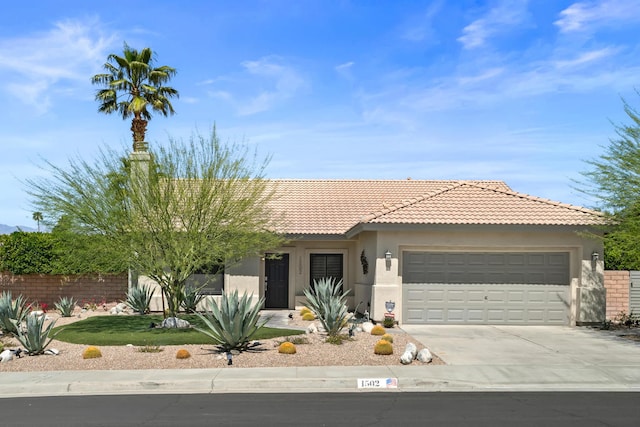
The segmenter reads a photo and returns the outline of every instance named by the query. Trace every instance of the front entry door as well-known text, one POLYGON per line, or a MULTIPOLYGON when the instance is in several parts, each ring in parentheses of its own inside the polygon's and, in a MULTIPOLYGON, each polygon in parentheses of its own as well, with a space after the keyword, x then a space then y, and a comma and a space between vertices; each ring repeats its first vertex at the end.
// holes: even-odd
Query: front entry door
POLYGON ((271 259, 267 256, 265 263, 265 308, 288 308, 289 268, 289 254, 282 254, 276 259, 271 259))

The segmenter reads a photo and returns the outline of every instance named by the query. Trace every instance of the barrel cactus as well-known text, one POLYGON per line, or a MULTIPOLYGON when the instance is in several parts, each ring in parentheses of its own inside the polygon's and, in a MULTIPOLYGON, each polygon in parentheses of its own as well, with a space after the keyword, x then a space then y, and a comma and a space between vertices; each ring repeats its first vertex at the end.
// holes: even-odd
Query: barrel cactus
POLYGON ((300 311, 300 315, 303 316, 307 313, 311 313, 311 310, 307 307, 303 307, 300 311))
POLYGON ((375 335, 380 336, 385 335, 386 332, 384 327, 378 324, 373 327, 371 331, 371 335, 375 335))
POLYGON ((385 333, 386 334, 382 335, 381 340, 384 340, 390 342, 388 343, 393 343, 393 336, 391 334, 385 333))
POLYGON ((102 357, 102 354, 99 348, 94 346, 89 346, 83 351, 82 355, 83 359, 89 359, 98 358, 102 357))
POLYGON ((303 316, 302 314, 302 319, 306 321, 310 321, 315 320, 316 317, 315 317, 313 313, 309 312, 306 312, 303 316))
POLYGON ((176 359, 187 359, 191 357, 191 355, 188 350, 184 349, 179 349, 176 353, 176 359))
POLYGON ((278 351, 279 353, 288 354, 295 354, 297 350, 296 351, 296 347, 293 343, 286 341, 288 342, 284 342, 278 347, 278 351))
POLYGON ((393 348, 391 343, 385 340, 380 339, 375 345, 374 348, 374 354, 379 355, 389 355, 393 354, 393 348))

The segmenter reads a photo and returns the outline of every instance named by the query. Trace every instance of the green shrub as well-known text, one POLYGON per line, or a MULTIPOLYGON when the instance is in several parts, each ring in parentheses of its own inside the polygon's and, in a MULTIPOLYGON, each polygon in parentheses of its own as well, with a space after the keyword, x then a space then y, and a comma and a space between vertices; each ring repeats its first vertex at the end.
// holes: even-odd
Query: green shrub
POLYGON ((0 295, 0 330, 10 334, 17 335, 18 331, 18 327, 22 324, 28 315, 31 306, 21 294, 14 301, 12 298, 12 293, 9 291, 3 291, 0 295))
POLYGON ((386 333, 385 328, 381 325, 378 324, 374 326, 371 331, 371 335, 381 336, 385 334, 386 333))
POLYGON ((393 328, 395 325, 395 319, 390 317, 385 317, 383 320, 383 326, 386 328, 393 328))
POLYGON ((326 339, 326 342, 330 344, 339 345, 343 344, 344 341, 347 341, 352 340, 351 339, 348 334, 337 334, 333 335, 329 335, 326 339))
POLYGON ((72 297, 59 297, 58 301, 54 303, 55 308, 59 311, 62 317, 71 317, 75 308, 77 301, 72 297))
POLYGON ((294 354, 297 352, 296 348, 294 344, 290 342, 285 342, 281 344, 280 344, 278 348, 278 352, 280 353, 287 354, 294 354))
POLYGON ((389 355, 393 354, 393 348, 391 343, 385 340, 380 339, 375 345, 374 348, 374 354, 379 355, 389 355))
POLYGON ((40 316, 30 315, 26 317, 26 328, 24 331, 16 320, 11 319, 17 330, 16 338, 24 347, 27 354, 32 355, 36 355, 43 354, 50 343, 53 339, 60 331, 53 333, 51 331, 55 324, 55 320, 51 321, 45 328, 44 323, 46 322, 44 314, 40 316))
POLYGON ((102 354, 99 348, 94 346, 89 346, 83 351, 82 355, 83 359, 101 358, 102 354))
POLYGON ((152 297, 153 297, 154 291, 150 286, 142 284, 144 285, 135 285, 131 287, 127 293, 127 298, 125 302, 132 310, 142 315, 148 313, 152 297))
POLYGON ((224 352, 236 349, 241 351, 247 349, 250 340, 257 330, 265 324, 267 320, 259 321, 259 312, 264 302, 264 298, 260 298, 256 304, 252 306, 252 296, 245 293, 239 298, 237 289, 231 293, 223 294, 219 306, 216 301, 210 300, 207 311, 203 314, 195 312, 207 328, 193 328, 212 338, 224 352))
POLYGON ((346 326, 349 314, 345 301, 349 291, 342 292, 342 280, 336 282, 334 278, 328 277, 318 280, 314 280, 314 286, 309 289, 305 289, 304 293, 307 300, 307 306, 318 318, 329 336, 338 335, 342 329, 346 326))

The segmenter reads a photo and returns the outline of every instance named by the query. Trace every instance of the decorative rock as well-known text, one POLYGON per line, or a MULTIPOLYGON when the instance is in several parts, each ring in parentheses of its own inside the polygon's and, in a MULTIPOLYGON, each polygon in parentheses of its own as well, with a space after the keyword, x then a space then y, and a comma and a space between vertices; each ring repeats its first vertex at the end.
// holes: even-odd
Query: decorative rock
POLYGON ((363 322, 361 325, 362 330, 366 333, 370 333, 374 326, 372 322, 363 322))
POLYGON ((44 312, 41 310, 34 310, 29 313, 30 316, 38 317, 44 315, 44 312))
POLYGON ((401 355, 400 360, 403 365, 407 365, 412 363, 413 359, 414 359, 412 354, 409 352, 406 351, 401 355))
POLYGON ((433 358, 431 353, 430 352, 426 347, 418 352, 416 357, 420 362, 427 363, 431 362, 433 358))
POLYGON ((412 343, 408 343, 405 348, 404 352, 401 356, 401 363, 406 365, 412 363, 412 362, 416 357, 417 353, 417 349, 416 345, 412 343))
POLYGON ((318 332, 318 330, 317 326, 313 323, 307 327, 305 332, 307 333, 305 334, 314 334, 318 332))
POLYGON ((405 348, 405 352, 410 352, 415 360, 417 353, 417 349, 416 345, 410 342, 410 343, 407 344, 405 348))
POLYGON ((183 329, 190 328, 191 325, 188 321, 174 317, 169 317, 165 319, 164 319, 161 325, 162 328, 174 328, 183 329))
POLYGON ((44 351, 44 354, 49 355, 59 355, 59 350, 54 348, 51 348, 44 351))
POLYGON ((112 308, 111 307, 110 314, 115 315, 126 314, 128 308, 126 304, 124 303, 118 303, 117 305, 112 308))
POLYGON ((9 349, 2 351, 0 354, 0 363, 4 363, 13 360, 13 357, 14 353, 10 350, 9 349))

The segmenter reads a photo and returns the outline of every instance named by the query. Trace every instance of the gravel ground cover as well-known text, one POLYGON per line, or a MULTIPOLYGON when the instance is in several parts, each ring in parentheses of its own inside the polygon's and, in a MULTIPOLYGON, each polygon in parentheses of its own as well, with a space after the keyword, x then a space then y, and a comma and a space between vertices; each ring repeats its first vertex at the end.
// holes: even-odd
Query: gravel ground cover
MULTIPOLYGON (((82 359, 82 352, 89 344, 74 344, 53 340, 49 347, 59 351, 58 355, 25 356, 0 364, 0 371, 45 371, 78 370, 168 369, 282 367, 325 366, 369 366, 400 365, 400 357, 407 343, 412 342, 420 349, 425 348, 419 342, 397 327, 388 330, 393 336, 393 344, 394 354, 386 356, 374 355, 373 348, 379 337, 359 331, 352 340, 345 341, 340 345, 325 343, 326 335, 321 333, 296 336, 305 338, 309 343, 296 345, 296 354, 279 354, 277 347, 285 338, 278 338, 261 341, 253 350, 233 355, 233 364, 229 366, 225 354, 220 354, 214 345, 161 346, 159 352, 143 352, 144 347, 134 346, 99 346, 103 357, 92 359, 82 359), (177 359, 176 354, 179 349, 186 349, 192 356, 186 359, 177 359)), ((72 317, 64 318, 55 313, 47 313, 59 326, 81 320, 90 316, 109 315, 108 311, 99 309, 95 311, 78 312, 72 317)), ((294 314, 289 326, 305 328, 314 322, 303 321, 298 313, 294 314)), ((19 347, 17 340, 2 337, 6 349, 19 347)), ((435 354, 432 365, 445 364, 435 354)), ((423 364, 415 360, 413 364, 423 364)))

